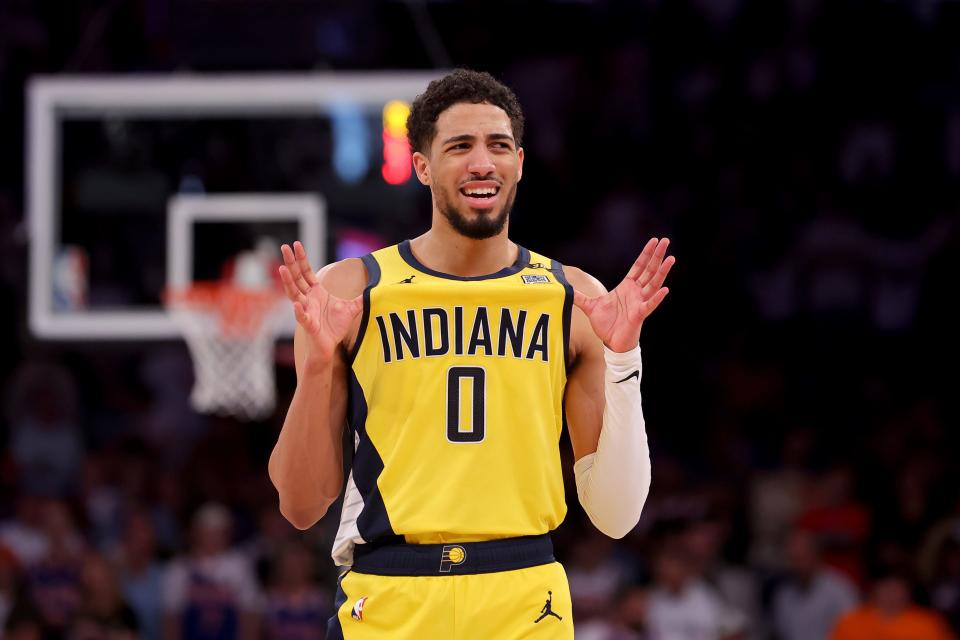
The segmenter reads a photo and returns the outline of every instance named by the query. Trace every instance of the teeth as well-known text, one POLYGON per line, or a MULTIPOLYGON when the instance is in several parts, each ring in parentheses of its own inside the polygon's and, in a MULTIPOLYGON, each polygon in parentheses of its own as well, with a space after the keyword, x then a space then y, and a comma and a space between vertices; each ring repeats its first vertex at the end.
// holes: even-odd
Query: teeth
POLYGON ((481 188, 477 189, 465 189, 464 192, 468 195, 492 195, 496 193, 496 189, 492 188, 481 188))

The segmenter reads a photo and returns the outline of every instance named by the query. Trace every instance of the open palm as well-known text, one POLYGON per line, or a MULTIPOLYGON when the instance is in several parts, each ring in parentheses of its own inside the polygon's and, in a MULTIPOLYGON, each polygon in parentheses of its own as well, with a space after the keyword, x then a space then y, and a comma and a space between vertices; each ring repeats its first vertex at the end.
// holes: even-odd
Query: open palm
POLYGON ((291 247, 285 244, 280 247, 285 262, 279 269, 287 296, 292 302, 297 321, 304 329, 312 346, 318 348, 322 355, 331 355, 350 329, 353 321, 363 308, 362 296, 347 300, 332 295, 321 285, 308 260, 302 244, 298 241, 291 247))
POLYGON ((623 281, 613 290, 603 295, 591 298, 575 290, 574 302, 587 316, 596 335, 613 351, 624 352, 634 348, 638 343, 643 321, 656 309, 670 290, 662 286, 675 260, 674 256, 665 257, 670 239, 651 238, 648 242, 623 281))

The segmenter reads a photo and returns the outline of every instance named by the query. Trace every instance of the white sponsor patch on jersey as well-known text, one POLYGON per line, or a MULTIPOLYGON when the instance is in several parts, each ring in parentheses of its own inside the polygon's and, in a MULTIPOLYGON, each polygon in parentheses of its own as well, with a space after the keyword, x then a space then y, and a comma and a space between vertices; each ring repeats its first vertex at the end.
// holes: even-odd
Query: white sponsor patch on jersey
POLYGON ((521 277, 524 283, 528 284, 539 283, 549 283, 550 281, 546 275, 536 274, 531 275, 522 275, 521 277))

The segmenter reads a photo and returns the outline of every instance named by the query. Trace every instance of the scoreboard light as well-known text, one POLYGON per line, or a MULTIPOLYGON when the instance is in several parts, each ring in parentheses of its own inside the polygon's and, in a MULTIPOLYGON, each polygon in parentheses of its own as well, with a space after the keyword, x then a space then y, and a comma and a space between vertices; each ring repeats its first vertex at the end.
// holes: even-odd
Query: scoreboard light
POLYGON ((373 128, 359 105, 347 102, 341 102, 331 106, 331 119, 333 139, 333 167, 339 178, 347 184, 357 184, 367 175, 372 160, 370 148, 371 128, 373 128))
POLYGON ((386 104, 383 110, 383 150, 384 160, 382 168, 382 174, 385 181, 392 185, 399 185, 408 181, 412 173, 412 156, 407 138, 406 121, 410 111, 410 105, 403 101, 395 100, 386 104))

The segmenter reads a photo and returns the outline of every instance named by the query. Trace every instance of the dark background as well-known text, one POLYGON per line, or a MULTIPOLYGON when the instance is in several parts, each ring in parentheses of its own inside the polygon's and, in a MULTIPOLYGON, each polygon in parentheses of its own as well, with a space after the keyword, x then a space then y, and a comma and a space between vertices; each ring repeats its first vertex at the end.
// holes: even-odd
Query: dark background
MULTIPOLYGON (((644 327, 644 404, 654 469, 652 491, 638 529, 616 544, 594 532, 569 491, 570 513, 554 539, 570 574, 579 638, 654 637, 663 593, 682 593, 655 559, 675 560, 684 585, 700 584, 732 619, 709 637, 791 637, 777 625, 777 593, 803 571, 784 546, 798 532, 809 533, 824 561, 868 603, 880 577, 896 573, 917 604, 937 609, 960 631, 960 481, 956 396, 958 251, 957 198, 960 182, 960 3, 931 1, 697 0, 626 2, 354 2, 130 0, 75 2, 5 0, 0 7, 0 318, 7 340, 0 362, 3 390, 0 539, 8 550, 0 574, 0 612, 15 610, 9 621, 42 619, 47 637, 68 633, 97 590, 82 568, 103 557, 130 601, 124 552, 138 516, 154 534, 144 553, 157 575, 190 550, 190 520, 204 502, 225 505, 233 519, 232 542, 258 573, 264 594, 284 593, 278 558, 301 543, 313 554, 317 589, 331 591, 335 572, 328 555, 339 507, 307 534, 279 522, 265 467, 295 382, 291 369, 279 367, 280 403, 274 416, 257 424, 195 415, 185 404, 193 375, 182 343, 48 343, 32 338, 26 326, 25 83, 35 74, 442 69, 463 66, 492 72, 515 90, 527 114, 526 165, 511 224, 515 241, 586 270, 614 287, 649 236, 669 236, 678 262, 670 277, 671 295, 644 327), (17 551, 24 536, 58 549, 69 538, 71 553, 17 551), (52 585, 68 594, 55 606, 37 604, 52 585)), ((392 243, 429 225, 429 193, 418 196, 419 219, 365 221, 392 243)), ((264 633, 278 633, 266 604, 256 607, 264 633)), ((333 229, 349 220, 349 211, 331 212, 333 229)), ((157 621, 140 624, 146 637, 158 637, 157 621)))

